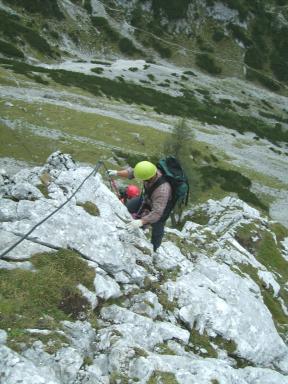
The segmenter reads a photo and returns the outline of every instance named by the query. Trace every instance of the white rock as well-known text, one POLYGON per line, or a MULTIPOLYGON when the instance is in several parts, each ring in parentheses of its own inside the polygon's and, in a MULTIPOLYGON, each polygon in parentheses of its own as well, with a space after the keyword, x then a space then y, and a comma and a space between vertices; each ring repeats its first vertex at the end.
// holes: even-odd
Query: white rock
POLYGON ((121 296, 122 295, 120 287, 118 283, 108 275, 102 275, 98 273, 97 273, 95 278, 94 281, 95 291, 97 296, 105 300, 107 300, 110 298, 117 298, 121 296))

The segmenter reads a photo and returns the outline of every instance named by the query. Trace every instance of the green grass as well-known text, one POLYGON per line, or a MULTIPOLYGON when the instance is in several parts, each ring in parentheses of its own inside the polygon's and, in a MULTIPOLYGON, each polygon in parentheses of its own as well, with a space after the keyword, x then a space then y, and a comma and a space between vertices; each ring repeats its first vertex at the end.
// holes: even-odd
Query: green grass
POLYGON ((178 384, 178 382, 176 379, 174 374, 169 372, 158 371, 154 371, 152 375, 150 377, 147 383, 148 384, 161 384, 159 383, 166 384, 178 384))
MULTIPOLYGON (((53 331, 52 342, 56 338, 57 344, 62 340, 58 338, 56 331, 61 328, 59 322, 63 320, 76 320, 80 314, 84 312, 87 319, 94 323, 96 319, 90 308, 90 304, 82 296, 76 287, 80 283, 84 285, 90 290, 94 290, 93 281, 95 277, 95 271, 75 252, 67 250, 61 250, 54 253, 46 253, 34 255, 30 260, 36 271, 17 270, 0 270, 0 328, 6 330, 8 334, 8 344, 17 349, 18 343, 23 341, 28 344, 34 338, 25 331, 28 328, 47 329, 53 331)), ((49 340, 49 335, 44 337, 49 340)))
POLYGON ((101 150, 101 153, 111 153, 113 146, 123 148, 123 152, 140 153, 152 152, 150 144, 152 139, 154 146, 152 150, 161 146, 165 136, 165 133, 146 126, 137 125, 116 119, 95 114, 83 112, 51 104, 39 104, 37 103, 29 104, 18 100, 13 108, 6 108, 2 105, 0 108, 2 117, 11 120, 20 120, 19 129, 13 131, 0 124, 1 134, 0 153, 6 156, 14 156, 26 160, 32 156, 38 160, 46 159, 47 155, 58 148, 62 150, 70 150, 78 156, 81 154, 80 158, 76 157, 76 159, 95 162, 100 151, 96 144, 77 141, 77 136, 88 139, 100 141, 107 144, 107 149, 101 150), (49 129, 57 130, 61 138, 55 139, 45 137, 37 136, 37 127, 34 132, 25 128, 26 123, 42 127, 44 122, 44 127, 49 133, 49 129), (135 139, 134 134, 138 132, 141 136, 141 143, 135 139), (23 115, 23 108, 27 110, 23 115), (26 148, 22 145, 26 143, 26 148))
POLYGON ((86 212, 93 216, 99 216, 100 214, 98 207, 93 203, 88 201, 84 202, 86 203, 77 203, 77 205, 83 207, 86 212))

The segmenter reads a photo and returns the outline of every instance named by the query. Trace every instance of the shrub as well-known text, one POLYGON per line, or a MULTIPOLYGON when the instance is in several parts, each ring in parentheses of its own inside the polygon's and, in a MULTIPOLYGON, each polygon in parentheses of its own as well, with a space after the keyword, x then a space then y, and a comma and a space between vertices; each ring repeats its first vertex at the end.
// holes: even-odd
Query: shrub
POLYGON ((266 60, 266 57, 254 46, 249 48, 246 51, 244 59, 244 62, 251 67, 257 69, 262 69, 264 64, 266 60))
POLYGON ((93 8, 92 10, 91 0, 85 0, 84 3, 84 7, 90 15, 91 13, 92 15, 93 8))
POLYGON ((24 58, 24 56, 23 52, 18 49, 14 46, 13 45, 1 40, 0 41, 0 52, 5 55, 8 56, 16 57, 20 58, 24 58))
POLYGON ((203 54, 197 54, 196 57, 196 64, 201 68, 212 74, 220 74, 222 71, 221 67, 215 63, 214 59, 211 55, 206 53, 201 53, 203 54))
POLYGON ((118 42, 119 41, 121 36, 115 29, 111 27, 106 18, 102 17, 97 17, 93 16, 92 18, 91 16, 92 25, 94 26, 105 34, 106 38, 114 42, 118 42))
POLYGON ((153 12, 156 17, 160 16, 162 10, 166 14, 170 20, 182 18, 186 17, 188 6, 190 2, 190 0, 179 0, 175 1, 159 0, 152 0, 152 8, 153 12))
POLYGON ((153 48, 159 53, 162 58, 169 58, 172 56, 172 52, 170 48, 169 47, 165 47, 160 41, 154 38, 153 37, 150 41, 153 48))
POLYGON ((288 60, 279 53, 279 52, 275 50, 271 53, 270 58, 270 62, 271 68, 275 76, 278 80, 288 82, 288 60))
POLYGON ((23 8, 27 11, 33 13, 39 13, 46 17, 55 17, 60 20, 65 18, 64 17, 64 16, 60 9, 58 5, 57 0, 9 0, 9 3, 11 3, 18 6, 23 8))
POLYGON ((247 68, 246 77, 247 80, 253 81, 257 81, 264 86, 269 89, 273 91, 278 91, 281 89, 280 84, 271 78, 270 78, 259 72, 249 68, 247 68))
POLYGON ((185 71, 182 73, 186 75, 190 75, 196 77, 198 76, 194 73, 194 72, 187 70, 189 71, 185 71))
POLYGON ((224 31, 222 29, 219 29, 215 30, 212 36, 212 38, 215 42, 219 42, 223 40, 225 36, 224 31))
POLYGON ((53 52, 46 40, 39 35, 37 31, 24 26, 18 22, 18 19, 9 14, 4 11, 0 10, 0 26, 1 30, 6 37, 11 41, 15 41, 15 36, 20 36, 33 48, 37 50, 42 53, 46 54, 51 57, 53 57, 53 52))
POLYGON ((132 55, 139 52, 132 42, 132 41, 127 38, 124 37, 120 39, 118 45, 121 52, 125 54, 132 55))
POLYGON ((253 44, 251 40, 247 35, 245 29, 241 27, 238 25, 230 23, 228 26, 228 27, 231 31, 234 38, 239 40, 247 47, 252 46, 252 44, 253 44))
POLYGON ((94 67, 96 68, 92 68, 91 71, 97 74, 102 74, 104 70, 102 67, 94 67))

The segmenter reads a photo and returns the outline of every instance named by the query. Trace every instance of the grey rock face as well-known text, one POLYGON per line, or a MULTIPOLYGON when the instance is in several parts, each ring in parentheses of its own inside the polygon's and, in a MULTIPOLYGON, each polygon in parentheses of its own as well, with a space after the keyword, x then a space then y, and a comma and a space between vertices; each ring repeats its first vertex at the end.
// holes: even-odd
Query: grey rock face
MULTIPOLYGON (((240 245, 235 236, 239 225, 256 222, 266 228, 270 222, 258 212, 236 198, 226 198, 218 202, 210 200, 201 207, 209 217, 207 226, 201 226, 188 220, 182 231, 167 230, 168 237, 176 240, 165 241, 157 252, 152 255, 151 244, 143 233, 131 235, 126 232, 124 223, 131 218, 125 207, 104 184, 99 174, 88 179, 74 199, 37 229, 31 236, 0 261, 0 268, 12 271, 18 268, 34 270, 29 258, 37 252, 51 251, 55 248, 71 248, 79 252, 95 272, 94 287, 89 289, 80 283, 75 287, 90 303, 89 311, 97 315, 97 330, 86 320, 64 321, 59 323, 55 332, 66 340, 55 352, 47 353, 45 343, 37 340, 30 347, 23 345, 19 354, 7 347, 10 334, 0 330, 0 368, 3 384, 109 384, 111 380, 127 378, 131 381, 135 379, 144 384, 160 371, 171 375, 181 384, 210 384, 214 380, 229 384, 254 384, 260 380, 262 384, 287 384, 288 362, 287 346, 275 327, 272 316, 264 302, 261 289, 273 289, 271 299, 280 301, 281 283, 276 273, 267 270, 254 255, 240 245), (262 283, 261 288, 250 276, 237 273, 236 263, 243 263, 256 269, 262 283), (100 211, 98 216, 91 215, 76 203, 92 201, 100 211), (232 354, 221 344, 216 344, 219 339, 224 343, 229 342, 236 346, 232 354), (235 356, 246 360, 246 367, 238 370, 235 356), (208 340, 208 344, 202 346, 196 338, 208 340), (213 349, 213 359, 208 349, 213 349)), ((68 156, 57 153, 50 157, 47 165, 40 169, 24 170, 14 176, 16 190, 20 190, 25 183, 35 187, 44 168, 51 176, 49 183, 49 199, 11 201, 0 197, 0 246, 1 252, 15 242, 34 225, 65 201, 93 169, 86 167, 77 167, 68 156)), ((51 334, 51 329, 27 329, 24 333, 46 336, 51 334)), ((287 239, 283 239, 283 260, 287 255, 287 239)))

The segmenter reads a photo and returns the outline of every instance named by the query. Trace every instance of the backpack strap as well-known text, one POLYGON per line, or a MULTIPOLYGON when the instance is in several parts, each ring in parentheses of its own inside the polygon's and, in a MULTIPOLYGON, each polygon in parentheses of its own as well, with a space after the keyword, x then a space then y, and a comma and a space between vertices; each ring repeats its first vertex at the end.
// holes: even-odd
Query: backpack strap
POLYGON ((152 198, 151 197, 153 193, 158 187, 166 182, 168 182, 168 181, 162 174, 157 180, 150 188, 144 188, 144 193, 148 198, 152 198))

